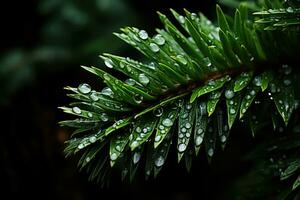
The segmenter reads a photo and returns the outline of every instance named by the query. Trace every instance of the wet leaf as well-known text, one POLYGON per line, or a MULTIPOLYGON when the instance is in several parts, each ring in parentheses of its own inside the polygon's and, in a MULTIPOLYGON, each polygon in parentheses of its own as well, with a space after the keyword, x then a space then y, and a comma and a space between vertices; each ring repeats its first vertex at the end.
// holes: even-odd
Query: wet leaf
POLYGON ((242 90, 249 84, 251 80, 253 75, 253 71, 249 71, 251 72, 244 72, 239 75, 235 80, 234 85, 234 92, 237 92, 242 90))
POLYGON ((125 147, 129 141, 129 134, 121 134, 112 138, 110 142, 110 153, 109 151, 110 157, 110 163, 112 167, 114 164, 122 153, 125 147))
POLYGON ((138 167, 140 163, 141 155, 143 154, 144 146, 145 145, 142 145, 138 146, 133 152, 132 150, 130 165, 129 171, 130 175, 130 177, 129 177, 131 182, 132 182, 137 171, 138 167))
POLYGON ((217 5, 216 9, 217 15, 218 23, 220 27, 223 31, 230 31, 230 27, 229 26, 225 15, 220 7, 220 6, 217 5))
POLYGON ((148 117, 142 118, 136 122, 136 123, 133 127, 133 129, 130 137, 130 141, 129 145, 132 151, 136 148, 142 144, 150 137, 154 130, 156 126, 157 122, 157 118, 155 118, 151 116, 146 116, 148 117))
POLYGON ((193 145, 191 144, 189 144, 187 150, 187 151, 184 156, 185 158, 185 165, 188 172, 190 172, 190 170, 192 166, 192 161, 194 156, 193 145))
POLYGON ((196 155, 198 155, 199 150, 202 144, 205 134, 208 121, 206 106, 205 102, 200 102, 195 106, 198 106, 194 109, 196 109, 195 120, 194 136, 194 140, 195 150, 196 155))
POLYGON ((214 113, 216 106, 220 99, 222 92, 223 91, 215 91, 211 92, 209 97, 207 101, 207 108, 208 116, 210 116, 214 113))
POLYGON ((226 99, 227 111, 227 113, 228 123, 229 128, 230 130, 235 120, 240 108, 241 99, 241 95, 240 94, 236 94, 235 96, 229 99, 226 99))
POLYGON ((300 160, 296 160, 291 163, 289 163, 288 167, 285 169, 281 175, 281 180, 284 180, 290 177, 299 169, 300 169, 300 160))
POLYGON ((180 161, 182 157, 188 146, 192 133, 195 117, 195 103, 190 103, 186 100, 185 100, 179 114, 178 123, 178 140, 177 144, 178 156, 178 162, 180 161))
POLYGON ((244 96, 242 100, 239 114, 239 118, 241 119, 247 111, 251 105, 252 103, 259 91, 259 87, 252 85, 250 86, 248 87, 250 88, 247 88, 244 96))
POLYGON ((224 150, 227 140, 228 140, 229 132, 229 128, 227 122, 226 113, 224 113, 222 109, 218 109, 217 114, 216 112, 217 122, 218 136, 222 147, 224 150))
POLYGON ((213 80, 209 80, 205 85, 194 90, 191 96, 190 101, 191 103, 197 98, 207 93, 209 93, 218 89, 222 87, 226 83, 227 79, 227 77, 224 77, 219 79, 213 80))
POLYGON ((157 148, 164 139, 171 129, 175 123, 176 118, 177 120, 178 113, 180 108, 174 105, 171 107, 167 107, 160 118, 159 123, 158 121, 156 133, 154 140, 154 148, 157 148))
POLYGON ((294 190, 299 187, 300 183, 300 175, 299 175, 293 184, 293 188, 292 189, 294 190))
POLYGON ((154 177, 156 177, 160 171, 163 165, 165 164, 169 150, 171 145, 172 135, 173 135, 172 132, 169 132, 165 139, 160 146, 159 146, 154 150, 152 158, 152 163, 154 166, 154 177))
POLYGON ((293 87, 290 86, 290 85, 287 87, 282 84, 277 83, 275 86, 279 92, 273 93, 272 94, 276 106, 278 111, 282 117, 286 125, 287 125, 290 118, 292 114, 294 107, 294 100, 295 102, 294 96, 294 92, 293 87))
POLYGON ((208 125, 207 130, 205 134, 204 141, 206 154, 209 161, 210 162, 212 158, 215 153, 216 144, 217 140, 217 134, 218 129, 213 127, 217 127, 217 123, 216 118, 212 118, 214 119, 211 119, 208 125))

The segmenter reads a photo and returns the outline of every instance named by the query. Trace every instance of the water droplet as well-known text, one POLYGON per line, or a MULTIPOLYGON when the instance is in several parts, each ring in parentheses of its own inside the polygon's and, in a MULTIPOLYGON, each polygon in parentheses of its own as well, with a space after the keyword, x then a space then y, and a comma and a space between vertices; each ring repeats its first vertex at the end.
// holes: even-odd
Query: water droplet
POLYGON ((283 81, 284 85, 289 86, 291 84, 291 80, 290 79, 286 79, 283 81))
POLYGON ((226 140, 227 139, 226 136, 222 135, 220 139, 222 143, 223 141, 223 144, 226 140))
POLYGON ((289 108, 289 106, 288 102, 285 101, 284 103, 285 111, 287 112, 289 108))
POLYGON ((168 118, 167 118, 163 120, 162 123, 163 125, 167 127, 171 127, 173 124, 172 120, 171 120, 168 118))
POLYGON ((127 64, 126 69, 130 74, 132 71, 132 69, 130 65, 128 65, 127 64))
POLYGON ((182 99, 180 99, 176 101, 175 104, 177 107, 181 107, 183 104, 183 103, 182 99))
POLYGON ((92 143, 96 142, 96 138, 97 139, 95 136, 91 136, 89 139, 90 143, 92 143))
POLYGON ((90 157, 86 157, 85 161, 86 163, 90 162, 91 158, 90 157))
POLYGON ((191 124, 190 123, 186 123, 185 126, 188 130, 189 129, 191 128, 191 124))
POLYGON ((108 73, 104 73, 103 75, 103 79, 106 81, 110 81, 110 79, 111 79, 109 74, 108 73))
POLYGON ((121 150, 121 146, 117 145, 115 148, 116 150, 120 152, 121 150))
POLYGON ((143 132, 145 133, 149 130, 147 128, 143 128, 143 132))
POLYGON ((113 68, 113 63, 111 59, 105 59, 105 62, 104 60, 105 65, 109 68, 113 68))
POLYGON ((191 104, 186 104, 186 109, 189 110, 193 107, 192 106, 191 104))
POLYGON ((120 62, 119 65, 122 70, 125 66, 126 65, 122 62, 120 62))
POLYGON ((179 117, 183 118, 181 119, 184 119, 188 117, 188 113, 185 113, 179 117))
POLYGON ((78 91, 83 94, 87 94, 91 92, 91 86, 89 84, 83 83, 84 84, 80 84, 78 87, 78 91))
POLYGON ((292 69, 289 65, 282 65, 283 71, 284 69, 284 74, 287 75, 289 75, 291 73, 292 69))
POLYGON ((215 85, 215 81, 212 79, 210 80, 206 83, 210 86, 214 86, 215 85))
POLYGON ((225 93, 225 97, 228 99, 230 99, 234 97, 234 92, 231 90, 226 90, 225 93))
POLYGON ((79 107, 74 107, 73 106, 72 111, 77 114, 81 114, 82 111, 81 110, 79 107))
POLYGON ((155 63, 154 62, 150 62, 147 66, 149 68, 155 70, 156 68, 155 63))
POLYGON ((133 141, 131 145, 132 148, 135 148, 140 145, 139 144, 137 141, 133 141))
POLYGON ((155 142, 159 142, 161 140, 161 136, 159 135, 158 134, 155 138, 155 142))
POLYGON ((133 162, 135 165, 138 161, 139 162, 141 155, 139 152, 135 152, 133 156, 133 162))
POLYGON ((118 156, 117 155, 116 153, 112 153, 110 156, 110 158, 112 161, 116 160, 118 156))
POLYGON ((160 117, 163 113, 163 108, 158 108, 154 110, 153 113, 156 117, 160 117))
POLYGON ((203 139, 201 136, 196 136, 195 142, 196 146, 198 146, 202 143, 203 139))
POLYGON ((258 104, 262 103, 258 100, 257 100, 253 103, 258 104))
POLYGON ((90 96, 90 98, 94 101, 98 101, 99 99, 99 98, 96 92, 92 92, 90 96))
POLYGON ((212 157, 214 153, 214 150, 211 148, 207 150, 209 151, 207 152, 208 156, 212 157))
POLYGON ((101 113, 100 118, 101 120, 105 122, 109 120, 107 119, 109 119, 107 114, 105 113, 101 113))
POLYGON ((210 67, 211 66, 211 62, 209 58, 208 57, 204 57, 206 58, 203 58, 203 62, 205 63, 207 67, 210 67))
POLYGON ((243 115, 246 111, 246 109, 244 107, 242 110, 243 115))
POLYGON ((157 34, 154 38, 154 42, 159 45, 164 45, 165 44, 165 40, 163 36, 159 34, 157 34))
POLYGON ((133 86, 137 83, 136 82, 134 79, 128 78, 130 79, 126 79, 125 82, 127 84, 133 86))
POLYGON ((143 96, 142 96, 139 94, 135 94, 134 97, 134 101, 139 104, 143 101, 143 96))
POLYGON ((184 133, 187 131, 186 128, 182 127, 184 128, 181 128, 181 132, 184 133))
POLYGON ((148 33, 144 30, 140 30, 142 31, 138 31, 140 32, 138 33, 140 38, 144 40, 146 40, 148 37, 148 33))
POLYGON ((92 118, 93 116, 94 115, 90 112, 88 112, 88 117, 92 118))
POLYGON ((192 20, 196 20, 197 16, 197 14, 195 13, 191 13, 191 18, 192 20))
POLYGON ((114 94, 112 90, 110 89, 112 88, 106 87, 102 89, 101 94, 108 96, 113 97, 113 93, 114 94))
POLYGON ((185 60, 184 56, 180 55, 177 55, 176 57, 178 61, 184 65, 186 65, 188 63, 186 59, 185 60))
POLYGON ((285 10, 289 13, 293 13, 294 12, 292 7, 289 7, 285 10))
POLYGON ((84 148, 84 144, 80 143, 77 148, 79 149, 83 149, 84 148))
POLYGON ((256 93, 254 90, 251 90, 250 93, 253 97, 256 93))
POLYGON ((150 176, 151 172, 150 170, 147 170, 146 173, 147 176, 150 176))
POLYGON ((202 102, 199 106, 200 112, 200 114, 201 116, 206 114, 207 112, 206 108, 206 104, 202 102))
POLYGON ((236 113, 235 109, 231 108, 230 110, 230 114, 235 114, 236 113))
POLYGON ((155 166, 160 167, 163 165, 165 160, 164 160, 163 156, 159 156, 155 161, 155 166))
POLYGON ((140 83, 144 84, 142 85, 147 85, 150 81, 148 77, 144 74, 139 74, 138 78, 140 83))
POLYGON ((200 127, 197 131, 197 134, 202 134, 203 133, 203 129, 201 128, 200 127))
POLYGON ((133 134, 130 134, 129 136, 129 140, 132 140, 133 138, 133 134))
POLYGON ((158 45, 157 45, 154 43, 150 43, 150 45, 149 45, 151 50, 156 53, 157 52, 160 50, 158 45))
POLYGON ((253 80, 254 85, 257 86, 261 86, 262 85, 262 81, 260 76, 256 76, 253 80))
POLYGON ((180 152, 181 152, 185 151, 186 147, 187 146, 183 143, 181 143, 180 145, 179 143, 178 150, 180 152))
POLYGON ((140 132, 142 131, 140 127, 136 127, 135 131, 138 133, 142 133, 140 132))
POLYGON ((179 22, 182 24, 186 23, 185 22, 185 19, 181 14, 178 18, 179 22))

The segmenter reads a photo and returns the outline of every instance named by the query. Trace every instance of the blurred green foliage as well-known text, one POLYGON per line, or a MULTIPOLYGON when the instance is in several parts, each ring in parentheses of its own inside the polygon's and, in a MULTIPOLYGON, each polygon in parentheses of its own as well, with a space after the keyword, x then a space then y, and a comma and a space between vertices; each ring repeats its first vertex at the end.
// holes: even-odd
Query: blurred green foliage
POLYGON ((122 26, 136 22, 137 17, 133 9, 131 9, 129 4, 122 0, 92 0, 88 1, 72 0, 42 0, 38 2, 37 11, 38 17, 43 19, 38 29, 37 38, 34 38, 34 46, 29 49, 22 46, 9 48, 4 53, 0 55, 0 105, 9 103, 10 96, 16 93, 19 89, 35 80, 38 71, 57 71, 72 67, 78 67, 84 60, 84 63, 98 63, 97 55, 105 50, 108 51, 119 52, 125 49, 125 45, 112 36, 112 32, 116 31, 122 26))

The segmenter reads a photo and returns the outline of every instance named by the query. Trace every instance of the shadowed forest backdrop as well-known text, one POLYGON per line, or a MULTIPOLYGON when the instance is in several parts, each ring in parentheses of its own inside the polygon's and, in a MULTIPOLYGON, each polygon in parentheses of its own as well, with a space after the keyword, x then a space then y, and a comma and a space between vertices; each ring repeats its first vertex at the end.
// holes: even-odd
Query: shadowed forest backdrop
POLYGON ((110 187, 101 189, 95 182, 88 182, 85 172, 78 173, 76 166, 77 161, 74 157, 65 159, 63 154, 64 142, 70 135, 70 130, 59 127, 57 122, 63 120, 66 115, 56 108, 68 103, 63 87, 67 85, 76 87, 79 80, 87 82, 95 88, 101 89, 102 82, 83 70, 79 65, 103 65, 98 55, 104 52, 139 58, 140 54, 135 50, 111 34, 126 26, 135 26, 153 33, 155 27, 162 27, 157 16, 156 11, 169 14, 169 7, 181 12, 184 7, 193 12, 201 11, 212 20, 215 15, 215 1, 189 1, 175 0, 171 1, 151 0, 144 1, 134 0, 92 0, 88 1, 76 0, 36 0, 20 1, 12 0, 1 6, 1 28, 2 36, 0 60, 0 101, 1 123, 0 146, 1 180, 4 186, 1 187, 2 196, 9 195, 8 199, 21 195, 33 199, 108 199, 121 197, 127 199, 176 199, 180 200, 197 199, 197 195, 201 194, 201 199, 222 199, 230 190, 227 185, 234 184, 235 180, 242 176, 251 168, 251 164, 244 162, 242 158, 252 145, 259 142, 260 138, 253 140, 249 134, 244 134, 238 126, 234 128, 229 144, 225 150, 219 152, 212 162, 208 164, 203 153, 196 159, 190 173, 186 172, 183 165, 177 165, 175 157, 165 166, 157 179, 145 181, 143 172, 132 183, 121 182, 119 176, 112 177, 110 187))

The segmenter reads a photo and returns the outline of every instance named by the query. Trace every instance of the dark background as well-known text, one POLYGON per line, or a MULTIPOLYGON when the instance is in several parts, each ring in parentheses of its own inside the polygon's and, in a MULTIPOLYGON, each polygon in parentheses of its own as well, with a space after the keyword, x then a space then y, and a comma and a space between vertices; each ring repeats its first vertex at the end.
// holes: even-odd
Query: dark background
POLYGON ((181 12, 183 7, 193 11, 201 11, 210 18, 214 20, 215 12, 215 1, 192 1, 175 0, 171 1, 155 0, 91 0, 87 1, 79 0, 31 0, 23 1, 11 0, 1 5, 0 12, 1 27, 0 82, 0 106, 1 122, 0 141, 1 199, 12 199, 17 196, 33 199, 101 199, 129 198, 134 199, 225 199, 222 195, 226 189, 228 184, 241 175, 248 169, 247 164, 242 162, 241 158, 247 149, 253 142, 249 134, 245 134, 237 128, 232 133, 230 143, 224 151, 220 151, 211 164, 207 163, 203 150, 195 161, 190 173, 186 172, 183 164, 176 165, 175 152, 171 153, 170 160, 163 169, 157 179, 145 181, 141 169, 133 183, 121 182, 119 176, 113 176, 111 186, 103 189, 94 182, 88 182, 86 172, 78 172, 76 167, 78 158, 74 157, 65 159, 63 154, 64 142, 69 136, 71 131, 58 126, 58 121, 64 120, 68 117, 56 108, 66 104, 71 101, 66 96, 63 87, 68 85, 76 87, 80 82, 86 82, 99 89, 102 87, 102 82, 83 70, 79 65, 102 65, 98 55, 104 52, 139 58, 140 54, 120 40, 111 34, 124 26, 136 26, 147 31, 152 34, 155 27, 163 28, 156 14, 158 10, 169 15, 169 8, 173 8, 181 12))

